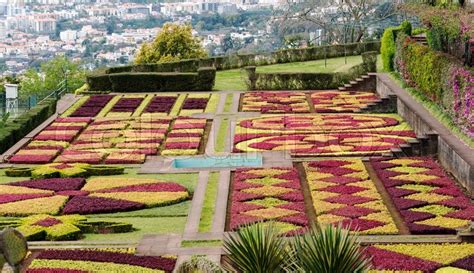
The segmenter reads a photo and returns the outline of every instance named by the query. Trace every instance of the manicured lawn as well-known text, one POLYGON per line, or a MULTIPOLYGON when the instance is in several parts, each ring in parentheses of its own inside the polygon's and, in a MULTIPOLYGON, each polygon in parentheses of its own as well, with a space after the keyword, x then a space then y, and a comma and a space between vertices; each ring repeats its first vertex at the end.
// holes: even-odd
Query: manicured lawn
POLYGON ((126 169, 124 174, 120 175, 112 176, 106 176, 109 177, 116 177, 121 178, 125 177, 136 178, 151 178, 158 179, 169 182, 176 182, 184 186, 192 193, 194 192, 194 188, 198 179, 198 173, 184 173, 176 174, 172 173, 168 174, 137 174, 139 169, 133 168, 126 169))
MULTIPOLYGON (((177 233, 181 233, 184 231, 184 227, 186 223, 187 217, 135 217, 131 218, 114 218, 113 221, 131 223, 137 231, 126 233, 104 234, 87 234, 83 240, 88 241, 134 241, 138 242, 144 234, 156 234, 177 233)), ((110 218, 98 218, 90 217, 91 220, 102 221, 110 221, 110 218)))
POLYGON ((189 248, 194 247, 215 247, 222 246, 223 242, 224 241, 218 240, 183 240, 181 243, 181 247, 189 248))
POLYGON ((215 204, 217 196, 217 190, 219 182, 219 172, 214 172, 209 175, 209 177, 205 195, 204 203, 202 208, 200 221, 199 228, 199 232, 210 232, 212 227, 212 222, 214 214, 215 208, 215 204))
POLYGON ((220 153, 224 152, 225 147, 225 143, 227 135, 229 128, 229 120, 227 119, 222 119, 219 129, 217 133, 216 140, 215 148, 215 152, 220 153))
POLYGON ((223 111, 224 113, 228 113, 231 112, 232 103, 234 98, 234 94, 228 94, 225 101, 225 105, 223 111))
MULTIPOLYGON (((267 73, 274 72, 343 72, 362 62, 361 56, 347 56, 347 65, 345 62, 345 57, 328 59, 325 66, 325 60, 318 60, 314 61, 290 63, 262 66, 257 68, 257 72, 267 73)), ((245 82, 246 74, 243 70, 237 69, 232 70, 220 71, 217 72, 215 88, 217 90, 246 90, 245 82)))

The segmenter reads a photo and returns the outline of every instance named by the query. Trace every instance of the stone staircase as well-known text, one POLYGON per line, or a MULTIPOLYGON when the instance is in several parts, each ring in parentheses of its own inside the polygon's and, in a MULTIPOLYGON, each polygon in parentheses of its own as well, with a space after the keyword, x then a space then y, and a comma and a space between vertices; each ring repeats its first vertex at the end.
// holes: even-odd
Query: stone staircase
POLYGON ((369 73, 366 75, 362 75, 361 77, 354 79, 356 80, 351 81, 347 84, 344 84, 344 86, 338 88, 340 92, 341 91, 360 91, 375 90, 376 86, 376 73, 369 73))
POLYGON ((413 40, 424 45, 428 46, 427 37, 426 39, 426 34, 419 34, 421 35, 416 35, 411 37, 413 40))
POLYGON ((405 144, 400 144, 398 148, 391 148, 391 155, 397 158, 409 156, 416 156, 433 155, 437 154, 438 150, 438 133, 433 131, 423 136, 419 136, 415 139, 411 139, 405 144))

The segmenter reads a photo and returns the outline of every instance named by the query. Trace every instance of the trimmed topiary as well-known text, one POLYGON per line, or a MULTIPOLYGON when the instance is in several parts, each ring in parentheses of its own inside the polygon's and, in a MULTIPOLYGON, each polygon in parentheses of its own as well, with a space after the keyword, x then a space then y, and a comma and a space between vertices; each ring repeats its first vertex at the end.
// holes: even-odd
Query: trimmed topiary
POLYGON ((5 171, 5 175, 11 177, 27 177, 31 176, 32 170, 31 168, 25 167, 13 167, 6 170, 5 171))
POLYGON ((89 166, 85 167, 86 170, 90 176, 100 176, 115 175, 119 175, 124 173, 125 168, 120 166, 113 166, 101 165, 97 165, 95 166, 89 166))

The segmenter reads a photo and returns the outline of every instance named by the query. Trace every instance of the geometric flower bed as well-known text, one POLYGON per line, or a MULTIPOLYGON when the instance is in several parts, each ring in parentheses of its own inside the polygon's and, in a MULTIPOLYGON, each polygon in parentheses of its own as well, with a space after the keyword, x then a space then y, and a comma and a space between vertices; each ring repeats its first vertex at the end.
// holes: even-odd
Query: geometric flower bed
POLYGON ((184 101, 181 108, 180 115, 182 116, 186 116, 199 113, 203 113, 206 109, 209 99, 209 94, 189 94, 184 101))
POLYGON ((137 117, 141 116, 146 117, 174 115, 172 116, 189 116, 196 113, 215 112, 219 98, 219 94, 212 94, 208 93, 202 94, 197 94, 193 93, 187 94, 176 94, 171 93, 165 95, 161 94, 133 95, 118 96, 110 95, 96 95, 88 96, 86 100, 82 99, 70 108, 73 109, 78 108, 71 113, 67 112, 64 114, 73 117, 96 117, 100 112, 102 117, 137 117))
POLYGON ((365 251, 372 259, 372 268, 378 272, 385 270, 384 272, 442 272, 463 273, 474 272, 474 244, 463 243, 463 244, 439 244, 398 244, 376 245, 368 246, 365 251))
POLYGON ((246 112, 276 113, 309 113, 310 109, 308 103, 306 99, 306 94, 302 92, 267 92, 248 92, 243 94, 242 105, 241 111, 246 112))
POLYGON ((297 156, 352 155, 379 155, 406 142, 415 137, 414 133, 404 121, 397 114, 310 114, 306 115, 267 115, 257 118, 242 119, 237 123, 234 139, 234 152, 246 152, 277 151, 285 150, 297 156))
POLYGON ((177 99, 177 95, 157 95, 152 98, 150 102, 143 111, 142 116, 167 116, 170 112, 177 99))
POLYGON ((108 112, 107 117, 130 117, 140 105, 144 99, 144 97, 136 97, 126 96, 128 97, 123 97, 118 100, 113 106, 111 110, 108 112))
POLYGON ((177 183, 165 182, 155 179, 135 178, 97 177, 86 180, 82 178, 57 178, 29 180, 0 185, 0 215, 7 216, 20 216, 40 214, 58 215, 63 214, 81 214, 110 213, 143 209, 149 207, 165 206, 189 199, 189 194, 186 188, 177 183))
POLYGON ((454 181, 448 177, 439 164, 429 157, 410 157, 412 158, 389 159, 377 158, 371 159, 371 163, 380 179, 384 184, 392 199, 412 234, 435 234, 456 233, 456 229, 459 229, 469 225, 470 221, 474 220, 474 204, 463 193, 456 185, 454 181))
MULTIPOLYGON (((48 163, 53 161, 62 163, 113 164, 139 164, 144 162, 147 155, 157 155, 163 141, 167 135, 163 155, 197 154, 206 125, 206 119, 199 119, 178 117, 175 121, 172 117, 139 117, 135 118, 96 118, 92 121, 88 118, 59 118, 52 124, 57 128, 56 124, 69 124, 71 128, 60 127, 61 133, 70 137, 66 138, 60 137, 61 141, 55 140, 57 131, 52 131, 50 127, 43 131, 31 142, 10 159, 11 163, 35 164, 40 163, 48 163), (38 136, 49 136, 39 141, 38 136), (84 127, 78 128, 78 124, 84 127)), ((122 114, 131 112, 119 112, 122 114)))
POLYGON ((171 129, 168 133, 161 152, 162 155, 194 155, 198 154, 201 141, 206 127, 207 119, 198 119, 183 117, 178 117, 174 122, 171 129))
POLYGON ((340 223, 345 227, 353 231, 359 231, 360 234, 398 234, 398 230, 390 213, 384 204, 382 198, 369 176, 361 159, 329 159, 327 160, 304 162, 304 166, 316 213, 318 222, 323 225, 331 223, 340 223))
POLYGON ((67 250, 46 250, 42 251, 33 259, 26 272, 30 273, 63 272, 128 272, 133 273, 162 272, 171 273, 175 266, 177 259, 173 258, 154 256, 140 256, 134 255, 135 250, 123 249, 87 249, 67 250))
POLYGON ((301 233, 308 225, 308 219, 305 212, 305 204, 300 182, 296 168, 273 168, 269 169, 237 169, 234 174, 232 186, 229 229, 236 230, 242 225, 263 221, 275 221, 276 226, 287 234, 301 233))
POLYGON ((59 118, 33 138, 33 141, 18 151, 14 156, 10 158, 10 163, 27 164, 38 164, 51 162, 86 126, 90 123, 90 118, 59 118))
POLYGON ((373 92, 335 91, 323 91, 321 92, 315 92, 311 94, 312 102, 314 106, 315 112, 321 113, 342 112, 353 112, 361 109, 366 106, 370 103, 374 103, 379 99, 377 95, 373 92))
MULTIPOLYGON (((88 97, 87 101, 77 108, 70 116, 71 117, 95 117, 109 102, 115 96, 111 95, 94 95, 96 96, 92 96, 88 97)), ((74 107, 76 106, 71 106, 74 107)))
POLYGON ((64 240, 76 240, 82 237, 82 233, 120 233, 132 231, 133 229, 132 224, 127 224, 111 222, 87 222, 85 216, 78 215, 52 216, 43 214, 41 215, 34 215, 20 219, 16 221, 6 222, 0 222, 2 228, 9 226, 14 227, 29 241, 47 240, 51 241, 64 240))

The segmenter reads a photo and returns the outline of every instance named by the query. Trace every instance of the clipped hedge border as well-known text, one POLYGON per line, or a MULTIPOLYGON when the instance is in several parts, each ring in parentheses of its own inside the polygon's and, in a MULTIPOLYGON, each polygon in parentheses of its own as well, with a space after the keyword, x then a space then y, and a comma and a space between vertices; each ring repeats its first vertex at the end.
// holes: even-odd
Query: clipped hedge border
POLYGON ((110 74, 104 74, 88 76, 87 79, 91 91, 109 90, 116 92, 132 93, 137 92, 152 92, 175 91, 212 91, 215 82, 216 70, 215 68, 207 67, 197 69, 197 73, 160 72, 126 72, 110 74))
POLYGON ((155 64, 145 64, 115 67, 106 70, 104 74, 110 74, 130 72, 195 72, 201 67, 213 67, 217 70, 225 70, 238 68, 242 68, 248 66, 255 66, 294 62, 310 61, 319 59, 341 57, 347 55, 359 55, 365 52, 372 51, 380 52, 380 41, 373 41, 375 42, 357 43, 312 47, 297 49, 288 49, 260 54, 252 54, 221 56, 199 59, 191 59, 174 62, 155 64))
POLYGON ((376 66, 377 52, 367 52, 362 55, 363 63, 352 67, 348 72, 326 73, 256 73, 254 68, 247 69, 249 78, 248 82, 250 90, 298 90, 331 89, 336 89, 346 83, 360 76, 369 72, 375 72, 376 66))
POLYGON ((91 166, 85 167, 89 175, 94 176, 100 176, 115 175, 119 175, 124 173, 124 167, 116 166, 106 166, 99 165, 95 166, 91 166))
POLYGON ((3 128, 0 128, 0 154, 6 151, 26 135, 46 120, 56 112, 56 99, 48 99, 34 107, 27 112, 24 113, 18 117, 7 121, 7 122, 3 128))

